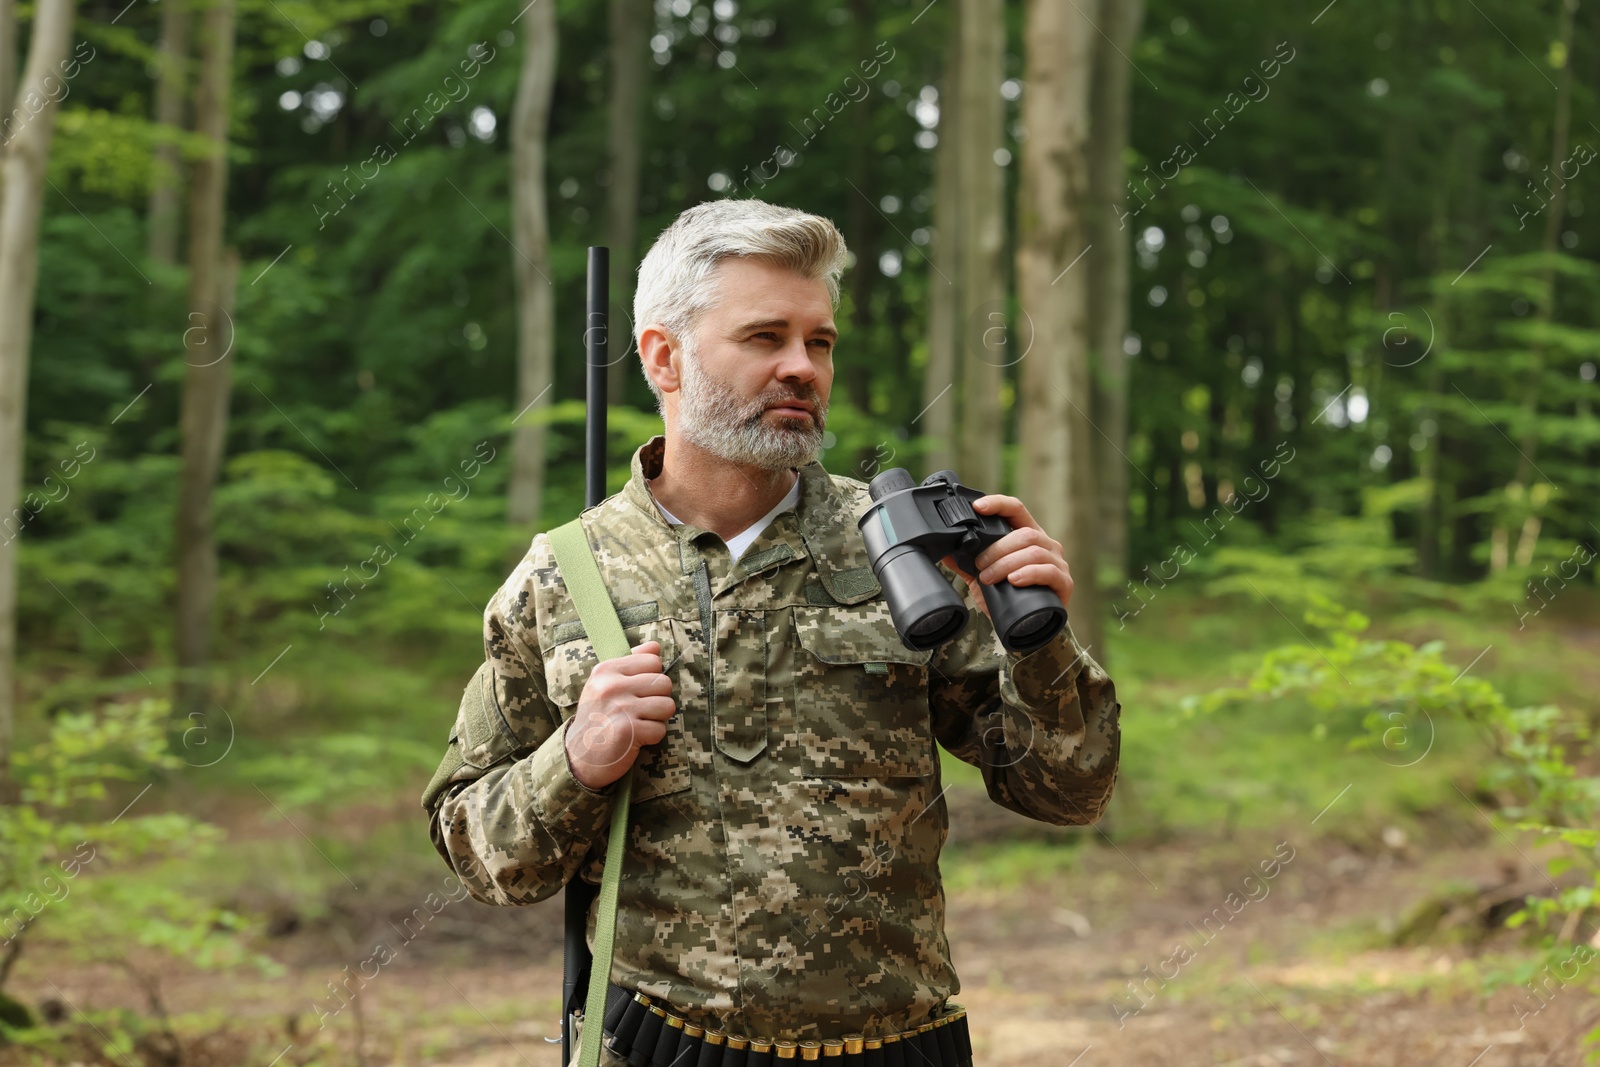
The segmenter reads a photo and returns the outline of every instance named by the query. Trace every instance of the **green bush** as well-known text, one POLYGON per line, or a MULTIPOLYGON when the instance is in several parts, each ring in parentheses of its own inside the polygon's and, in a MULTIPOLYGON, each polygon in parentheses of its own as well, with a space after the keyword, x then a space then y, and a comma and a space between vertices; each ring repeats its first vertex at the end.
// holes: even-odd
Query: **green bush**
MULTIPOLYGON (((1304 619, 1320 637, 1269 651, 1244 687, 1224 688, 1183 701, 1188 713, 1207 713, 1247 703, 1284 702, 1308 709, 1314 730, 1360 713, 1364 730, 1351 744, 1385 748, 1403 758, 1421 759, 1427 753, 1411 751, 1421 738, 1434 736, 1422 726, 1456 719, 1474 725, 1486 736, 1496 758, 1484 766, 1476 792, 1493 797, 1500 816, 1515 829, 1536 834, 1560 846, 1545 864, 1554 892, 1530 897, 1506 922, 1514 928, 1531 922, 1544 931, 1542 947, 1547 953, 1572 940, 1582 920, 1600 900, 1600 777, 1581 768, 1594 766, 1587 723, 1553 705, 1513 706, 1494 685, 1444 661, 1442 641, 1416 647, 1404 641, 1365 638, 1369 620, 1312 590, 1304 619), (1558 886, 1555 880, 1574 871, 1580 875, 1558 886)), ((1600 979, 1585 977, 1590 988, 1600 987, 1600 979)))
MULTIPOLYGON (((163 876, 163 864, 212 856, 222 835, 215 827, 181 813, 136 813, 155 777, 180 765, 168 747, 169 704, 164 700, 148 699, 135 703, 113 704, 97 713, 60 713, 44 741, 17 756, 15 771, 20 801, 0 808, 0 936, 0 990, 25 941, 63 950, 49 958, 65 958, 75 964, 112 964, 139 981, 160 1031, 171 1037, 155 976, 157 961, 175 960, 209 970, 249 964, 271 973, 278 966, 247 946, 254 925, 242 915, 195 898, 163 876), (114 782, 146 783, 131 799, 109 805, 109 785, 114 782)), ((0 1039, 47 1047, 61 1036, 47 1028, 17 1026, 26 1020, 14 1012, 0 1023, 0 1039)), ((113 1046, 124 1047, 131 1038, 126 1013, 100 1020, 113 1046)))

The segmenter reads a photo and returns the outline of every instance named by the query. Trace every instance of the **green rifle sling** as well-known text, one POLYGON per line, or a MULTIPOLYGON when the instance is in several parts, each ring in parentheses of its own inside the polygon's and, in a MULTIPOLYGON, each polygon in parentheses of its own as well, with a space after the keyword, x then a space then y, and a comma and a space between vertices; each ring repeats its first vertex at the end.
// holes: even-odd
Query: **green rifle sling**
MULTIPOLYGON (((626 831, 631 797, 632 771, 618 781, 610 826, 604 872, 598 897, 592 962, 584 1012, 585 1025, 577 1061, 578 1067, 598 1067, 608 986, 613 955, 618 887, 626 846, 626 831)), ((631 648, 601 575, 580 519, 575 519, 547 533, 565 584, 600 662, 631 654, 631 648)))

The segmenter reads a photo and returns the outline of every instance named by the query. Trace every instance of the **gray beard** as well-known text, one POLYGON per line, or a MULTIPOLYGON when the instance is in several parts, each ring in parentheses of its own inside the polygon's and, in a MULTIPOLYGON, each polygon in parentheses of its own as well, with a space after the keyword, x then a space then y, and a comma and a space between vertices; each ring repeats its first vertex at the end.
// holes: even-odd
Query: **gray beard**
POLYGON ((777 394, 746 401, 718 381, 700 373, 694 353, 685 350, 678 416, 678 431, 688 442, 726 461, 770 471, 781 471, 804 466, 815 460, 823 441, 826 409, 808 385, 800 397, 817 405, 816 417, 802 426, 794 420, 767 419, 766 407, 794 394, 777 394))

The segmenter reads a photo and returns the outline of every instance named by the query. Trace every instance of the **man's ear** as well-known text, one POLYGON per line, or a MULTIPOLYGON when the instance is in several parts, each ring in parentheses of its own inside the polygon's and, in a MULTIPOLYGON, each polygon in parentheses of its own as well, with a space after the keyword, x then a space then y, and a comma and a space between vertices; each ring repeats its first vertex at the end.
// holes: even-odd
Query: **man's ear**
POLYGON ((639 334, 638 347, 645 375, 664 393, 677 391, 681 386, 678 363, 673 358, 679 351, 680 346, 675 336, 660 324, 650 324, 639 334))

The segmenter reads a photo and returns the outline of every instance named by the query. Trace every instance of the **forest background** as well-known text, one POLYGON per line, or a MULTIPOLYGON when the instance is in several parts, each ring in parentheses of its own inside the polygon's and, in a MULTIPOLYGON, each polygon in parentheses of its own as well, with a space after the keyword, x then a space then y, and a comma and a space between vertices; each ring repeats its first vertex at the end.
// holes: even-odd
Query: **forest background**
MULTIPOLYGON (((824 465, 862 481, 894 465, 1020 496, 1065 548, 1074 573, 1073 628, 1116 679, 1123 710, 1123 778, 1102 825, 1061 831, 1013 818, 986 801, 976 771, 951 763, 950 934, 983 1063, 1576 1063, 1595 1049, 1600 875, 1596 595, 1600 236, 1586 212, 1600 137, 1600 10, 1577 0, 1221 1, 773 0, 161 0, 0 2, 0 1063, 551 1063, 557 999, 559 904, 500 911, 469 901, 433 853, 416 799, 442 752, 462 687, 482 657, 482 609, 529 541, 582 506, 584 249, 611 247, 614 340, 627 322, 636 260, 678 211, 712 197, 755 196, 834 218, 849 244, 824 465)), ((631 348, 610 368, 610 490, 660 422, 631 348)))

